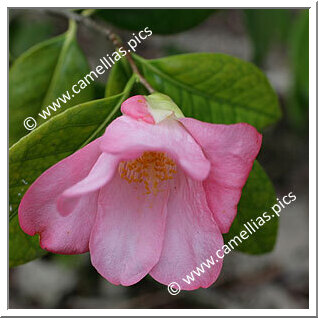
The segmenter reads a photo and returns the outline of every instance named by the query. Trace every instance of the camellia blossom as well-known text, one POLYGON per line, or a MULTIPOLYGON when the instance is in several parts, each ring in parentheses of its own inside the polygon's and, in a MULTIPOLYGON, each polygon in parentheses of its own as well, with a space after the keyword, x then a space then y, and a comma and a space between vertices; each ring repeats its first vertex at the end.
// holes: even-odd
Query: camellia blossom
POLYGON ((255 128, 245 123, 229 125, 205 123, 191 118, 185 118, 179 109, 167 95, 155 93, 148 96, 137 95, 126 100, 121 107, 123 115, 114 120, 107 128, 104 135, 48 169, 33 183, 24 196, 19 207, 19 223, 24 232, 30 235, 40 234, 40 245, 43 249, 60 254, 78 254, 90 251, 92 264, 102 276, 112 283, 126 286, 135 284, 148 274, 161 283, 167 285, 172 282, 178 282, 182 289, 191 290, 201 287, 207 288, 218 278, 222 265, 222 259, 189 285, 180 280, 223 246, 222 233, 228 232, 235 217, 242 190, 261 146, 262 137, 255 128))

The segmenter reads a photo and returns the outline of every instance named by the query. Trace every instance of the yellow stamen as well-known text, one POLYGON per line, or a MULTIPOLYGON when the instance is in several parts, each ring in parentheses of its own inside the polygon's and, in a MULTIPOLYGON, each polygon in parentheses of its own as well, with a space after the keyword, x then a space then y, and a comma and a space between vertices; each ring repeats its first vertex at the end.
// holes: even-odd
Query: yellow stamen
POLYGON ((126 180, 129 183, 142 183, 144 186, 146 191, 145 194, 153 194, 155 195, 159 192, 165 190, 163 186, 163 182, 169 180, 173 179, 174 175, 177 171, 175 162, 164 153, 158 152, 144 152, 142 156, 134 160, 126 161, 122 161, 119 165, 119 173, 122 179, 126 180))

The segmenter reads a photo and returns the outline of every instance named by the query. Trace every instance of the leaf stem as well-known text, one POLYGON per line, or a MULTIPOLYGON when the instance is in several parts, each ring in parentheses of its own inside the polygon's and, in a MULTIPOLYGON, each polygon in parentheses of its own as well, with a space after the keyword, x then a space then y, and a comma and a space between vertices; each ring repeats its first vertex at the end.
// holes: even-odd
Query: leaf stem
POLYGON ((97 31, 103 35, 112 42, 116 49, 123 48, 127 53, 126 57, 131 67, 133 72, 137 75, 139 80, 146 88, 151 94, 155 91, 147 81, 141 74, 131 54, 125 47, 120 37, 109 28, 103 24, 94 20, 93 20, 88 16, 93 13, 84 9, 83 14, 78 14, 74 12, 68 10, 64 10, 51 8, 42 8, 37 10, 64 17, 65 18, 73 20, 89 28, 97 31))

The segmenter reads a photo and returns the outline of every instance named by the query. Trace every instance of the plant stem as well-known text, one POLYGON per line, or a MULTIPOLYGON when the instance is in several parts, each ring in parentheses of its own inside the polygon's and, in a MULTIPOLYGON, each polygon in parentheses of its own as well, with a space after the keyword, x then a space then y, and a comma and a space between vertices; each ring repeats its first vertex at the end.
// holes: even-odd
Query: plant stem
POLYGON ((127 53, 126 57, 132 69, 133 73, 137 74, 139 80, 146 88, 151 94, 155 91, 147 81, 141 74, 137 66, 130 53, 125 47, 120 37, 116 34, 110 29, 106 26, 89 18, 89 13, 86 9, 83 14, 78 14, 74 12, 67 10, 47 8, 42 8, 38 10, 46 12, 50 14, 61 16, 65 18, 73 20, 89 28, 97 31, 103 35, 112 42, 116 49, 124 48, 127 53))
POLYGON ((126 49, 127 54, 126 57, 134 73, 138 76, 140 83, 142 83, 149 92, 150 93, 154 93, 155 91, 147 81, 140 73, 138 68, 130 53, 126 49))

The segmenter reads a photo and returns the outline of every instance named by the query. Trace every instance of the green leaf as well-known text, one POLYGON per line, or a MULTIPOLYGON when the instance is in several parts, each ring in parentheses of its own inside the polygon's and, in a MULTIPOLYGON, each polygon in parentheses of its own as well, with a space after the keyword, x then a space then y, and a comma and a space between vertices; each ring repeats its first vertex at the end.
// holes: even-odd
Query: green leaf
POLYGON ((24 234, 20 228, 17 219, 18 207, 21 199, 28 188, 44 171, 59 161, 70 155, 85 145, 103 134, 106 127, 114 118, 118 116, 121 103, 128 97, 131 88, 136 78, 132 76, 125 89, 121 94, 110 97, 81 104, 73 107, 52 118, 13 145, 9 151, 9 197, 10 209, 9 218, 10 222, 9 226, 10 266, 15 266, 29 261, 41 255, 43 252, 39 247, 38 239, 24 234))
POLYGON ((205 20, 209 15, 216 10, 204 9, 130 9, 102 9, 97 11, 97 15, 118 27, 135 31, 140 31, 147 27, 155 34, 169 34, 181 32, 196 26, 205 20))
POLYGON ((46 18, 34 21, 34 17, 22 15, 14 18, 12 22, 10 22, 9 35, 9 49, 15 59, 18 57, 28 49, 37 44, 48 39, 53 36, 54 30, 54 26, 52 22, 46 18))
MULTIPOLYGON (((106 97, 112 96, 117 94, 122 91, 130 77, 132 76, 132 72, 131 67, 128 62, 126 58, 121 58, 113 67, 110 72, 106 87, 105 94, 106 97)), ((139 82, 135 82, 130 93, 130 96, 139 95, 148 95, 149 93, 145 87, 139 82)))
POLYGON ((132 71, 130 66, 126 58, 121 58, 112 68, 108 78, 107 84, 106 85, 105 96, 108 97, 115 95, 116 95, 122 92, 126 84, 130 78, 132 74, 132 71))
POLYGON ((284 43, 288 38, 288 34, 291 27, 292 15, 292 11, 288 9, 248 9, 244 11, 244 15, 246 27, 252 42, 253 48, 253 61, 258 65, 262 64, 270 49, 273 43, 277 42, 284 43))
POLYGON ((10 221, 9 228, 9 268, 20 265, 37 258, 42 256, 47 252, 40 248, 38 234, 32 237, 27 235, 20 229, 19 222, 17 217, 16 217, 10 221))
POLYGON ((259 69, 252 64, 224 54, 200 53, 173 56, 154 60, 146 60, 136 55, 134 57, 146 78, 154 89, 171 97, 180 108, 186 117, 192 117, 207 122, 228 124, 242 122, 248 123, 260 129, 276 122, 281 115, 277 97, 267 79, 259 69))
MULTIPOLYGON (((24 119, 30 116, 35 118, 39 126, 44 120, 37 114, 61 96, 90 71, 86 59, 76 41, 76 24, 72 22, 67 33, 39 44, 33 47, 16 60, 9 72, 9 144, 11 145, 17 141, 28 132, 23 125, 24 119)), ((89 85, 77 95, 69 100, 66 104, 60 102, 62 107, 55 112, 51 110, 51 117, 77 104, 91 100, 94 96, 94 89, 93 85, 89 85)))
POLYGON ((251 254, 259 254, 269 252, 274 248, 276 240, 279 220, 277 216, 272 217, 273 213, 271 208, 276 202, 277 204, 275 191, 271 182, 267 175, 259 163, 255 161, 254 165, 244 188, 243 189, 241 199, 239 203, 237 215, 228 233, 224 235, 224 241, 227 243, 236 236, 239 236, 240 231, 247 229, 243 226, 249 221, 251 225, 251 219, 255 220, 265 212, 272 218, 262 226, 253 234, 236 247, 232 244, 235 248, 237 250, 251 254))

